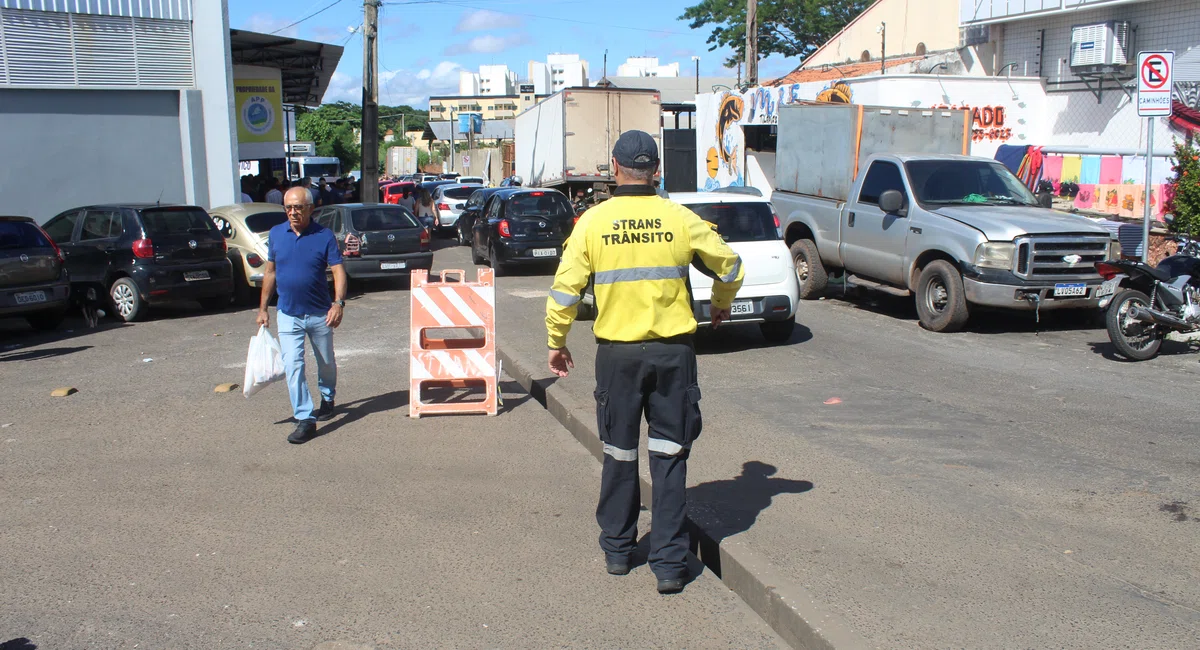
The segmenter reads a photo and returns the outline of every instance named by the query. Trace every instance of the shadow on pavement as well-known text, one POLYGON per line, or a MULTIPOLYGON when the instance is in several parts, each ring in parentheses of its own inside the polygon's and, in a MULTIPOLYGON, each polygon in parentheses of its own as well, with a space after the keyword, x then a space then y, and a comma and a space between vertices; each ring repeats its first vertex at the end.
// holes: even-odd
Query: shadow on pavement
MULTIPOLYGON (((357 422, 369 416, 399 410, 409 405, 409 390, 399 390, 338 405, 335 417, 330 421, 318 424, 317 434, 311 439, 314 440, 329 435, 352 423, 357 422)), ((291 417, 276 424, 294 421, 291 417)))
POLYGON ((19 638, 16 638, 0 643, 0 650, 37 650, 37 645, 33 643, 27 638, 23 637, 19 638))
MULTIPOLYGON (((1160 349, 1159 356, 1176 356, 1200 352, 1200 341, 1194 343, 1193 342, 1165 340, 1160 349)), ((1109 340, 1088 343, 1092 352, 1099 355, 1108 360, 1118 362, 1137 363, 1117 354, 1115 347, 1109 340)))
POLYGON ((735 353, 753 349, 762 349, 795 345, 805 343, 813 339, 812 331, 798 321, 791 336, 787 341, 776 343, 765 341, 756 325, 738 325, 724 324, 715 331, 707 327, 703 327, 698 330, 695 340, 697 354, 702 356, 707 355, 735 353))
POLYGON ((0 319, 0 352, 8 351, 18 348, 25 348, 61 342, 88 335, 133 326, 126 323, 103 319, 97 327, 90 329, 82 318, 68 318, 58 329, 51 331, 36 331, 24 324, 24 320, 10 319, 0 319))
POLYGON ((16 351, 0 353, 0 362, 21 361, 32 361, 45 359, 68 355, 74 353, 90 349, 94 346, 78 346, 74 347, 42 348, 24 351, 16 351))
MULTIPOLYGON (((778 470, 775 466, 758 461, 749 461, 743 464, 742 474, 732 479, 712 481, 694 486, 687 491, 690 517, 704 528, 705 533, 718 543, 729 537, 749 530, 762 512, 769 508, 776 496, 786 494, 802 494, 813 489, 814 485, 811 481, 773 478, 778 470)), ((693 535, 693 546, 697 543, 693 535)))

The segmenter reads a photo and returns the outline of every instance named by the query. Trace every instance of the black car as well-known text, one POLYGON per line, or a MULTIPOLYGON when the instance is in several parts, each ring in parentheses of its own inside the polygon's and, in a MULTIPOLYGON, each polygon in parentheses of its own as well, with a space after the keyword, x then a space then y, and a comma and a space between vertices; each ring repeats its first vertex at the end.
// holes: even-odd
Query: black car
POLYGON ((408 275, 412 269, 430 269, 432 265, 431 232, 404 206, 385 204, 368 205, 360 204, 341 204, 320 208, 311 217, 323 226, 332 230, 342 250, 346 272, 351 279, 383 278, 408 275))
POLYGON ((457 242, 461 245, 470 245, 473 239, 472 233, 473 225, 483 211, 488 199, 503 188, 483 188, 476 190, 471 194, 463 208, 455 227, 457 242))
POLYGON ((65 316, 70 298, 69 277, 62 252, 44 231, 30 218, 0 216, 0 317, 24 317, 34 329, 52 330, 60 324, 65 316))
POLYGON ((495 193, 487 202, 482 218, 476 219, 473 228, 472 257, 475 264, 487 263, 501 276, 512 265, 555 261, 561 257, 564 242, 570 235, 575 223, 575 212, 566 197, 558 191, 527 188, 505 188, 495 193))
POLYGON ((144 204, 93 205, 69 210, 54 217, 45 224, 45 231, 64 253, 73 291, 85 293, 90 289, 108 295, 114 314, 128 322, 141 319, 152 305, 189 300, 197 301, 206 309, 216 309, 230 304, 233 289, 231 265, 227 255, 225 240, 205 210, 197 206, 144 204))

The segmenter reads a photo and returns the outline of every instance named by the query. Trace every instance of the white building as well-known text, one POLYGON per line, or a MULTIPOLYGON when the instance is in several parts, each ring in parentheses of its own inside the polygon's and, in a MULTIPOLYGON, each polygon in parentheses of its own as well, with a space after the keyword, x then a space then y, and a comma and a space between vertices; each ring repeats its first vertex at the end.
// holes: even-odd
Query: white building
POLYGON ((660 65, 658 57, 629 57, 626 62, 618 67, 616 77, 678 77, 680 72, 680 66, 678 62, 665 65, 660 65))
POLYGON ((532 61, 528 65, 529 81, 535 85, 535 95, 547 95, 572 87, 585 87, 589 85, 589 75, 588 62, 580 59, 578 54, 559 54, 549 54, 545 63, 532 61))
POLYGON ((481 65, 478 74, 466 71, 460 72, 459 95, 467 97, 472 96, 509 96, 517 93, 517 74, 509 69, 506 65, 481 65))

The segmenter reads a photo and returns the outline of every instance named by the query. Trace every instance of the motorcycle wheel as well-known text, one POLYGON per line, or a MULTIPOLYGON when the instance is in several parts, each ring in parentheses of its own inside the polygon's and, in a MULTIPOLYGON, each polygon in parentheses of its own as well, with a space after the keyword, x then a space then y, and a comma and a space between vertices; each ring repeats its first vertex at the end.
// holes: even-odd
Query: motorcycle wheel
POLYGON ((1150 299, 1146 294, 1135 290, 1126 290, 1115 297, 1109 306, 1106 316, 1106 326, 1111 341, 1121 356, 1133 361, 1142 361, 1151 359, 1157 356, 1161 347, 1164 335, 1156 327, 1132 320, 1129 316, 1130 307, 1150 308, 1150 299))

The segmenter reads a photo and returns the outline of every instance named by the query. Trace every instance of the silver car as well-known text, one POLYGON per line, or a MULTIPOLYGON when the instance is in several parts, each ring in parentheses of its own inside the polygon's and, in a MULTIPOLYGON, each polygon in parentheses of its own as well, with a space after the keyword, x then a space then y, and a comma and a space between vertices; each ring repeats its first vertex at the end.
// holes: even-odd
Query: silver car
POLYGON ((433 196, 433 202, 436 215, 436 224, 439 229, 445 230, 454 229, 466 203, 470 196, 477 190, 483 188, 482 184, 447 184, 435 188, 433 196))

